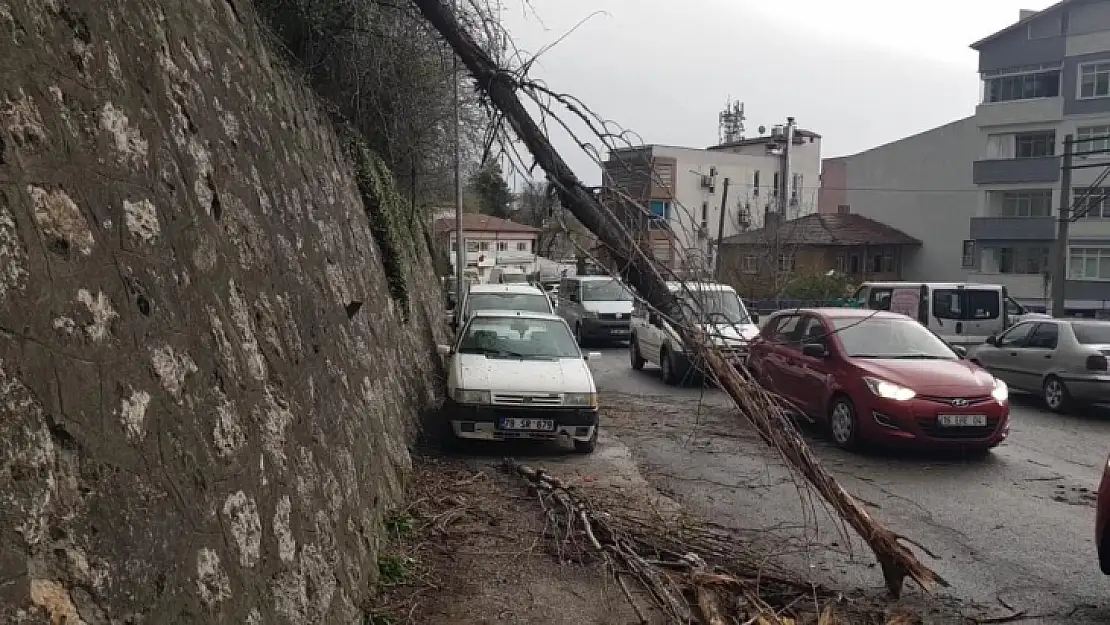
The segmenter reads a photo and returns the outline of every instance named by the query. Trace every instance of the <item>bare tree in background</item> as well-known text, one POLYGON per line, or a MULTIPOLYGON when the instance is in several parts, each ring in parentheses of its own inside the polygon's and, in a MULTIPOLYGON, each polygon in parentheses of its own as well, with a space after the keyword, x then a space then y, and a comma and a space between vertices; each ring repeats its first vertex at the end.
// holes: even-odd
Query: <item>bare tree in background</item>
POLYGON ((563 259, 575 256, 580 248, 587 248, 591 237, 587 229, 568 211, 562 206, 555 188, 550 183, 533 180, 526 180, 520 195, 520 208, 515 218, 520 222, 541 229, 536 244, 536 254, 551 259, 563 259))
MULTIPOLYGON (((454 82, 466 77, 453 74, 452 53, 411 4, 392 0, 253 0, 274 35, 323 98, 367 140, 369 147, 382 157, 394 173, 400 189, 414 193, 413 205, 444 204, 453 198, 454 82)), ((492 118, 467 80, 462 103, 464 180, 471 177, 481 161, 492 118)), ((504 58, 509 41, 499 29, 496 0, 470 0, 459 3, 458 18, 493 58, 504 58)))

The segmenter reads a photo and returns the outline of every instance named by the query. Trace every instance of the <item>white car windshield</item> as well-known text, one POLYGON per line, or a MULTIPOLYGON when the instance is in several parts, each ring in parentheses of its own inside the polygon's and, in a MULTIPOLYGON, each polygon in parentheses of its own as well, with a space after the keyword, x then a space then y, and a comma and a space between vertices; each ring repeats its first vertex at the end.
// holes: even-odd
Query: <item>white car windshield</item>
POLYGON ((457 351, 462 354, 483 354, 490 358, 558 359, 565 358, 581 358, 581 352, 565 323, 561 320, 524 318, 513 316, 482 316, 474 319, 467 327, 459 343, 457 351))
POLYGON ((551 306, 546 295, 535 293, 474 293, 467 298, 466 310, 467 314, 480 310, 508 310, 547 313, 551 312, 551 306))
POLYGON ((837 335, 848 357, 857 358, 888 359, 915 359, 958 360, 959 356, 939 338, 919 323, 911 319, 864 317, 832 318, 837 335))
POLYGON ((633 301, 633 295, 625 285, 616 279, 606 281, 594 280, 582 282, 582 301, 633 301))
POLYGON ((681 304, 686 315, 693 324, 711 324, 724 325, 747 324, 752 323, 748 312, 735 291, 723 290, 697 290, 686 292, 679 291, 681 304))
POLYGON ((507 272, 502 274, 500 279, 502 283, 510 284, 511 283, 528 283, 527 276, 523 273, 515 273, 507 272))

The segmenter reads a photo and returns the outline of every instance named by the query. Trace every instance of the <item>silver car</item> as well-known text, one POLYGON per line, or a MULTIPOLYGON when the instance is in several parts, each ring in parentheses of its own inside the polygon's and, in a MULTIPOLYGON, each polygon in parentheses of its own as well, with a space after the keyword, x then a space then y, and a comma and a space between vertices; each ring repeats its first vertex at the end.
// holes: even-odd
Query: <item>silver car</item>
POLYGON ((1079 319, 1028 319, 1014 325, 1001 334, 990 336, 985 344, 977 346, 970 351, 967 357, 1007 383, 1011 389, 1040 394, 1050 410, 1062 413, 1078 403, 1110 402, 1110 375, 1107 357, 1110 353, 1110 321, 1079 319))

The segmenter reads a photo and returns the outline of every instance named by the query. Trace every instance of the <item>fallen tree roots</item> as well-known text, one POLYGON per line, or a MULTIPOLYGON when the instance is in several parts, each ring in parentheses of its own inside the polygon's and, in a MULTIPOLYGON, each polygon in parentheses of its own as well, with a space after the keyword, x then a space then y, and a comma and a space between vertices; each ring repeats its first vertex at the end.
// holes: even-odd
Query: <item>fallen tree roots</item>
POLYGON ((821 625, 911 624, 919 620, 906 614, 894 615, 801 580, 769 565, 721 530, 687 525, 677 529, 654 525, 603 510, 580 491, 544 471, 504 459, 503 468, 527 480, 548 516, 549 534, 561 559, 601 562, 616 581, 643 624, 663 621, 676 624, 729 625, 736 623, 764 625, 791 625, 811 622, 821 625))
MULTIPOLYGON (((425 19, 444 37, 474 79, 477 87, 511 127, 557 191, 561 202, 582 224, 595 234, 617 266, 623 279, 654 309, 672 317, 679 311, 678 301, 669 288, 651 251, 643 249, 625 224, 637 221, 619 217, 608 207, 602 205, 592 191, 586 187, 555 149, 541 127, 531 115, 517 94, 523 83, 517 75, 499 66, 460 24, 443 0, 413 0, 425 19)), ((900 594, 905 576, 909 576, 927 590, 947 583, 920 562, 910 550, 898 542, 898 537, 876 520, 838 484, 812 453, 782 409, 768 393, 732 368, 716 350, 711 348, 704 332, 676 319, 672 323, 684 343, 698 355, 708 374, 719 383, 735 403, 741 416, 759 433, 764 442, 789 462, 831 506, 870 546, 882 568, 888 591, 896 597, 900 594)))

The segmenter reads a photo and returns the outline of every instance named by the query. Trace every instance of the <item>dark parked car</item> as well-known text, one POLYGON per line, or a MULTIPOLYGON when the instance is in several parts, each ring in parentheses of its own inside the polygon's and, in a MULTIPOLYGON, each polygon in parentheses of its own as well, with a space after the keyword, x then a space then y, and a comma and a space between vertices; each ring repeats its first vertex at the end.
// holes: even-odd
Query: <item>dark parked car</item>
POLYGON ((758 381, 812 419, 827 425, 833 440, 843 448, 856 448, 865 442, 968 449, 985 453, 1008 437, 1010 409, 1007 384, 964 358, 960 348, 953 348, 916 321, 904 315, 882 311, 830 308, 781 311, 769 319, 751 348, 748 365, 758 381))

